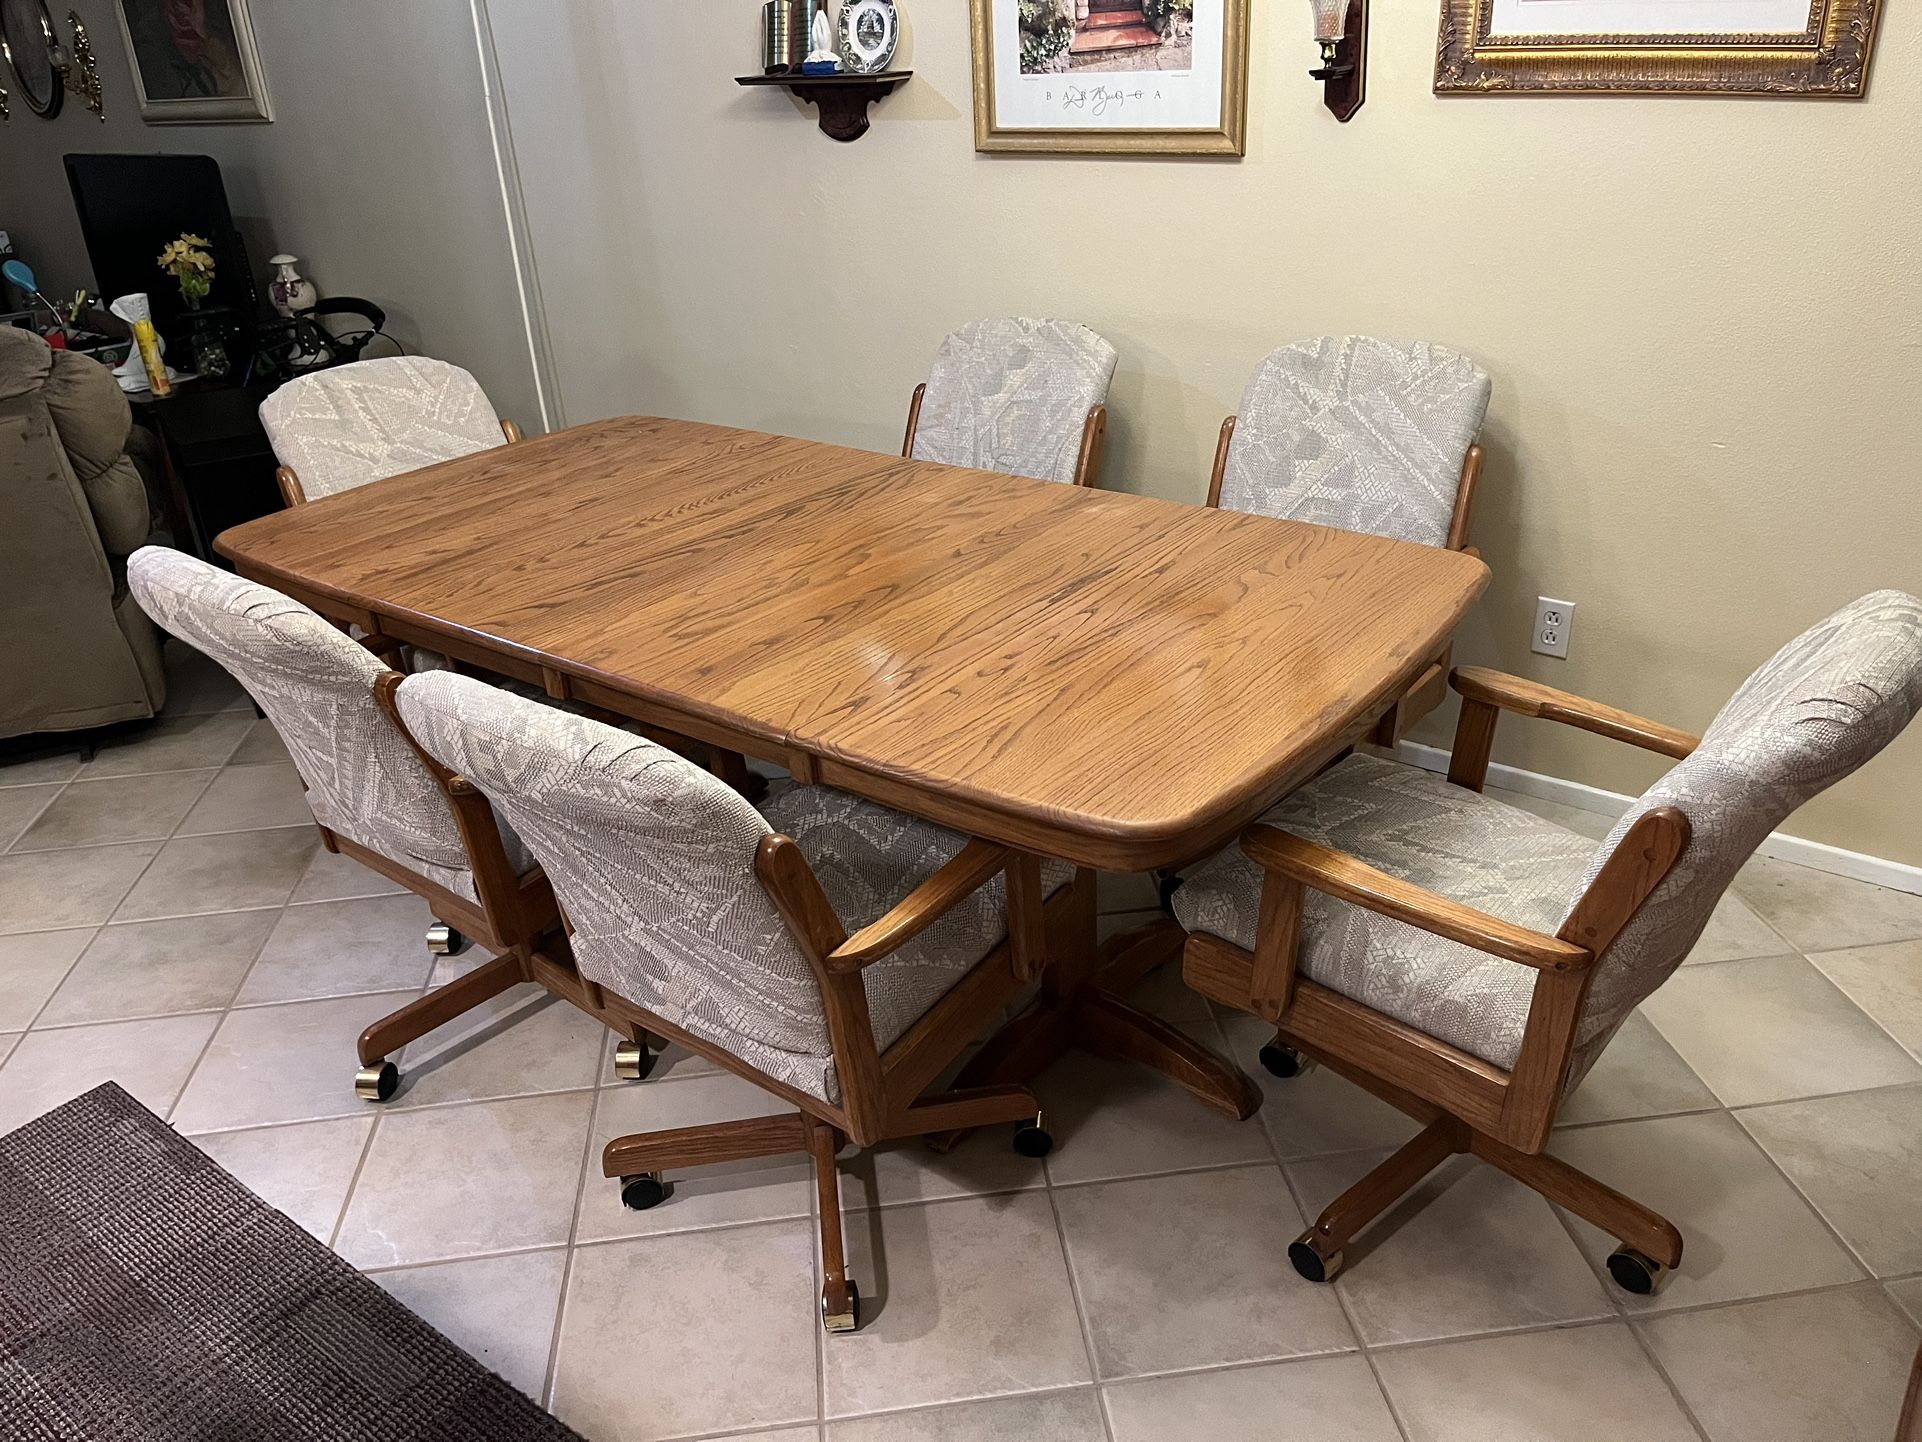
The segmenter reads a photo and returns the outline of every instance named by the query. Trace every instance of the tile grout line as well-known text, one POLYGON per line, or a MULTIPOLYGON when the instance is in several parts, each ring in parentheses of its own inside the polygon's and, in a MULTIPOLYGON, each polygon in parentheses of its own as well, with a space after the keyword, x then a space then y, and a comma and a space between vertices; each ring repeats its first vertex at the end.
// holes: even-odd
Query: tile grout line
MULTIPOLYGON (((215 1039, 223 1029, 232 1011, 233 1001, 270 940, 278 922, 266 928, 252 958, 242 972, 226 1004, 219 1013, 219 1018, 208 1034, 168 1108, 164 1119, 171 1123, 173 1115, 188 1092, 215 1039)), ((88 950, 93 945, 90 940, 88 950)))
POLYGON ((1044 1193, 1050 1212, 1070 1289, 1071 1300, 1084 1346, 1084 1355, 1091 1383, 1096 1389, 1099 1416, 1108 1442, 1114 1442, 1113 1424, 1105 1395, 1102 1390, 1103 1378, 1094 1343, 1092 1323, 1073 1255, 1052 1183, 1044 1168, 1044 1193))
POLYGON ((138 773, 91 782, 71 780, 61 786, 60 792, 41 813, 42 817, 76 785, 102 785, 117 781, 140 780, 152 775, 188 775, 200 771, 207 772, 207 779, 189 802, 181 818, 174 823, 174 829, 161 836, 139 836, 121 837, 111 841, 92 840, 64 846, 21 848, 19 843, 27 838, 24 830, 7 851, 6 855, 42 855, 91 849, 114 845, 141 844, 157 841, 164 844, 176 834, 179 826, 198 803, 225 766, 186 768, 172 772, 138 773))
MULTIPOLYGON (((1409 1427, 1381 1373, 1371 1348, 1357 1320, 1352 1305, 1337 1281, 1329 1286, 1343 1318, 1402 1442, 1411 1442, 1409 1427)), ((1283 1185, 1297 1213, 1306 1228, 1313 1228, 1319 1214, 1310 1214, 1302 1193, 1281 1155, 1281 1148, 1272 1130, 1262 1121, 1260 1125, 1267 1140, 1283 1185)), ((1264 1089, 1263 1110, 1270 1099, 1264 1089)), ((1346 1153, 1330 1153, 1325 1155, 1342 1155, 1346 1153)))
POLYGON ((568 1295, 576 1255, 581 1213, 585 1197, 587 1177, 601 1104, 600 1071, 607 1056, 605 1038, 597 1038, 595 1084, 591 1089, 572 1208, 569 1214, 569 1224, 540 1393, 537 1402, 552 1414, 558 1377, 561 1337, 566 1316, 568 1295))
MULTIPOLYGON (((1840 948, 1820 953, 1798 952, 1799 956, 1853 1008, 1879 1030, 1903 1053, 1922 1064, 1922 1056, 1918 1056, 1915 1049, 1894 1034, 1892 1029, 1860 1002, 1814 959, 1816 955, 1835 955, 1866 948, 1840 948)), ((1884 945, 1907 945, 1916 943, 1900 941, 1884 945)))
POLYGON ((1575 1227, 1573 1214, 1551 1202, 1549 1209, 1600 1286, 1615 1316, 1613 1320, 1601 1325, 1612 1325, 1616 1322, 1623 1324, 1645 1358, 1668 1390, 1687 1423, 1704 1442, 1712 1442, 1707 1430, 1696 1416, 1679 1385, 1654 1352, 1653 1348, 1635 1325, 1635 1320, 1619 1296, 1605 1263, 1598 1265, 1583 1246, 1575 1227))
MULTIPOLYGON (((24 840, 27 834, 61 798, 72 784, 72 777, 56 783, 44 783, 52 786, 53 794, 27 820, 19 832, 10 841, 2 854, 9 855, 35 853, 15 851, 20 841, 24 840)), ((27 789, 25 788, 6 788, 10 789, 27 789)))

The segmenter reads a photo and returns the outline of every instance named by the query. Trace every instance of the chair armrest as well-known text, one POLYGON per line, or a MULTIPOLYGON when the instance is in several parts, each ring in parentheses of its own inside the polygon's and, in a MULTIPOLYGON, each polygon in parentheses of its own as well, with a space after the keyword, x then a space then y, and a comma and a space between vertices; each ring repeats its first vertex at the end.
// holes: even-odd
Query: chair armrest
POLYGON ((1467 700, 1483 702, 1517 714, 1554 721, 1680 759, 1688 757, 1699 744, 1699 736, 1533 681, 1480 667, 1462 667, 1451 672, 1450 685, 1467 700))
POLYGON ((1456 942, 1538 970, 1563 972, 1580 970, 1593 963, 1594 953, 1579 945, 1532 930, 1452 900, 1379 870, 1362 860, 1267 825, 1257 825, 1242 837, 1242 851, 1266 870, 1279 873, 1323 893, 1456 942))
POLYGON ((973 839, 960 852, 879 919, 848 937, 825 958, 829 972, 855 972, 889 955, 923 932, 967 897, 998 875, 1015 857, 1008 847, 973 839))

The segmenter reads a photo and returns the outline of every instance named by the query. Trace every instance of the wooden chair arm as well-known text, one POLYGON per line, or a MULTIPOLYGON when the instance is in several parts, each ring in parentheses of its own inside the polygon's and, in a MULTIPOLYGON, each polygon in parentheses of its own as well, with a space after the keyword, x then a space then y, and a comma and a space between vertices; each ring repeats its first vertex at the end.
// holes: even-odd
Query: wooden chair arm
POLYGON ((1267 825, 1252 827, 1241 839, 1242 851, 1264 868, 1336 898, 1487 953, 1543 971, 1574 972, 1591 965, 1595 954, 1583 946, 1523 927, 1442 896, 1384 872, 1362 860, 1267 825))
POLYGON ((1551 720, 1683 760, 1699 746, 1699 736, 1530 680, 1479 667, 1462 667, 1451 672, 1450 685, 1467 700, 1480 702, 1525 716, 1551 720))
POLYGON ((958 854, 879 919, 846 938, 825 957, 825 967, 834 974, 858 971, 899 949, 1008 867, 1016 858, 1008 848, 987 841, 971 840, 958 854))

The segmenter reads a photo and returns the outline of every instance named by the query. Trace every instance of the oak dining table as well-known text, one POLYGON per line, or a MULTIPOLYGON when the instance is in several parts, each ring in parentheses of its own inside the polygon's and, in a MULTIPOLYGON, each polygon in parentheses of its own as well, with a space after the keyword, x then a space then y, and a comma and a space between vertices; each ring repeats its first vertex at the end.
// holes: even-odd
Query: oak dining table
MULTIPOLYGON (((215 543, 240 572, 376 637, 433 648, 459 663, 539 685, 546 693, 786 768, 799 782, 832 785, 1027 853, 1120 873, 1178 866, 1214 851, 1357 740, 1421 677, 1487 583, 1487 567, 1470 555, 1318 526, 901 458, 808 440, 675 419, 627 416, 578 426, 387 479, 234 527, 215 543)), ((1091 915, 1082 954, 1056 959, 1036 1005, 980 1051, 960 1085, 1027 1079, 1070 1044, 1149 1064, 1222 1112, 1247 1116, 1260 1102, 1252 1082, 1183 1033, 1120 999, 1125 987, 1170 950, 1152 936, 1096 953, 1091 915)))

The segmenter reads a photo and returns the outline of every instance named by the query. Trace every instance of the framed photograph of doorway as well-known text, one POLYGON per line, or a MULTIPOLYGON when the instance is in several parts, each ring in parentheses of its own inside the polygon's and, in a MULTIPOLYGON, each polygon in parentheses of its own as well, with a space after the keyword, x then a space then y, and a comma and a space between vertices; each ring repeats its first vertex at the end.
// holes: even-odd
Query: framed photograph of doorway
POLYGON ((971 0, 976 150, 984 152, 1241 156, 1245 153, 1250 0, 971 0))
POLYGON ((1863 95, 1881 0, 1443 0, 1434 90, 1439 94, 1516 94, 1564 92, 1664 94, 1699 93, 1857 98, 1863 95))

